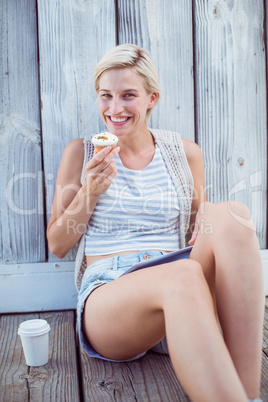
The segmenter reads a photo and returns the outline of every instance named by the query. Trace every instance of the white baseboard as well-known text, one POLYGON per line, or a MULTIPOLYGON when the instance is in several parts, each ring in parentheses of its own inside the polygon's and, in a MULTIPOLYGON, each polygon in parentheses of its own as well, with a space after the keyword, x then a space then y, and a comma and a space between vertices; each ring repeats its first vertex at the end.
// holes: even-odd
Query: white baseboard
POLYGON ((0 313, 30 312, 41 311, 57 310, 76 309, 77 291, 74 284, 74 262, 60 262, 58 263, 35 263, 7 265, 0 265, 0 313))
MULTIPOLYGON (((26 264, 0 265, 0 313, 13 313, 42 311, 76 309, 77 291, 74 284, 74 262, 60 262, 58 263, 36 263, 26 264)), ((265 293, 268 297, 268 250, 261 250, 261 255, 263 263, 265 293)))
POLYGON ((263 266, 264 283, 265 291, 265 295, 268 296, 268 251, 266 248, 265 250, 261 250, 261 254, 263 266))

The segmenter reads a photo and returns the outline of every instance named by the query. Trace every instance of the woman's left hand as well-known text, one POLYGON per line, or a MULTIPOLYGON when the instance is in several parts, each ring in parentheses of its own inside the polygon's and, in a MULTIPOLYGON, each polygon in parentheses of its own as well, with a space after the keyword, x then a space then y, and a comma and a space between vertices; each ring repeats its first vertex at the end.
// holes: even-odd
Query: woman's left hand
POLYGON ((196 214, 194 226, 194 230, 193 230, 191 238, 188 243, 189 245, 193 245, 194 244, 196 240, 200 230, 201 220, 202 214, 204 214, 207 202, 201 202, 199 205, 198 210, 196 214))
POLYGON ((196 216, 194 226, 194 230, 193 230, 191 238, 188 243, 189 245, 193 245, 195 243, 201 227, 204 226, 204 219, 206 212, 207 214, 208 209, 212 208, 214 204, 210 202, 206 201, 200 203, 196 216))
POLYGON ((191 238, 188 243, 189 245, 193 245, 195 242, 197 238, 199 231, 200 228, 199 225, 198 215, 197 214, 196 220, 194 226, 194 230, 193 230, 191 238))

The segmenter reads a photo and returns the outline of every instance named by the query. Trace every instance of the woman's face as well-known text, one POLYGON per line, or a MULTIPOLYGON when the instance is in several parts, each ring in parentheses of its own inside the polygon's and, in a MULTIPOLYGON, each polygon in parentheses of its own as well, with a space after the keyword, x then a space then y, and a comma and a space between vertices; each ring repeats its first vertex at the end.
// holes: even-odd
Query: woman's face
POLYGON ((110 132, 120 137, 126 134, 133 133, 142 132, 142 129, 146 129, 146 123, 145 121, 147 109, 152 108, 157 100, 157 93, 148 94, 145 89, 143 78, 138 75, 135 71, 129 68, 123 68, 121 69, 113 69, 103 72, 99 79, 98 102, 100 116, 110 132))

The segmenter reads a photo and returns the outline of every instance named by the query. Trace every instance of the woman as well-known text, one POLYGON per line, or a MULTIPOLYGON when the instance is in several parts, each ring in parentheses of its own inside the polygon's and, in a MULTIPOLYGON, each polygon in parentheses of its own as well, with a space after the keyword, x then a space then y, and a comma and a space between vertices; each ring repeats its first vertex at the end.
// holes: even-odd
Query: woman
POLYGON ((95 87, 97 92, 100 115, 108 130, 120 139, 116 148, 107 147, 94 154, 90 137, 74 140, 65 149, 59 169, 52 212, 47 231, 49 247, 53 254, 62 258, 82 237, 77 260, 86 259, 86 271, 78 265, 77 284, 79 290, 78 309, 79 336, 83 348, 91 356, 113 361, 133 360, 143 355, 151 348, 161 352, 169 352, 176 374, 192 401, 245 401, 259 397, 261 366, 262 326, 264 305, 261 262, 258 243, 247 207, 235 201, 216 205, 206 202, 204 191, 204 168, 200 148, 194 143, 181 139, 178 133, 148 129, 147 124, 151 111, 158 101, 160 92, 156 70, 148 52, 133 45, 120 45, 108 52, 95 69, 95 87), (194 226, 189 244, 194 246, 186 258, 157 265, 158 261, 170 252, 185 246, 187 231, 194 226), (150 260, 155 265, 123 275, 128 268, 143 260, 150 260))

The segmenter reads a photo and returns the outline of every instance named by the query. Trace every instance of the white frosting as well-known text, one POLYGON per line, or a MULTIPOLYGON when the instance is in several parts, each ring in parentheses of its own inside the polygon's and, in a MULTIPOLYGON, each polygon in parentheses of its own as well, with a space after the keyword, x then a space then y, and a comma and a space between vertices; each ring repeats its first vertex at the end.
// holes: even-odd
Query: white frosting
POLYGON ((114 146, 112 145, 116 146, 118 141, 118 137, 108 132, 104 132, 96 135, 92 138, 92 142, 94 146, 107 146, 109 145, 114 146))

